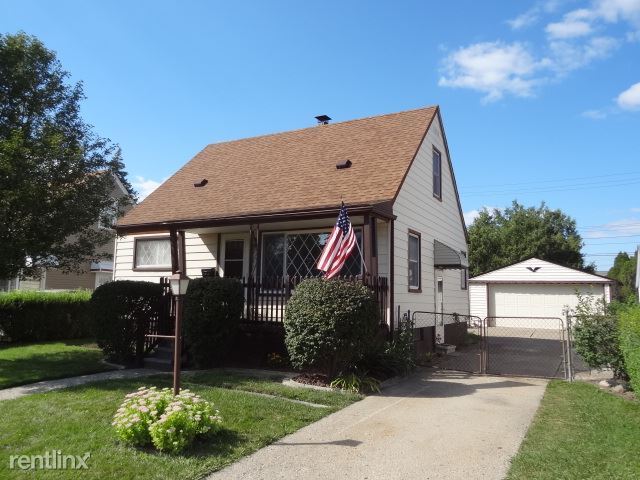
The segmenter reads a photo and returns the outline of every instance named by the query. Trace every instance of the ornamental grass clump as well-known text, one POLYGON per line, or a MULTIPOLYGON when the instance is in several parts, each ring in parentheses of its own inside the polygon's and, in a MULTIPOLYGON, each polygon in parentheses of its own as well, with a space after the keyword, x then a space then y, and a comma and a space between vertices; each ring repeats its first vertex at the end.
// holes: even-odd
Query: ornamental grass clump
POLYGON ((188 390, 184 390, 175 397, 169 388, 159 390, 155 387, 140 387, 137 391, 127 394, 123 403, 117 411, 112 424, 116 431, 117 436, 124 442, 130 445, 141 447, 152 445, 160 451, 171 453, 179 453, 187 447, 197 438, 202 438, 220 430, 222 421, 218 411, 214 409, 213 405, 188 390))

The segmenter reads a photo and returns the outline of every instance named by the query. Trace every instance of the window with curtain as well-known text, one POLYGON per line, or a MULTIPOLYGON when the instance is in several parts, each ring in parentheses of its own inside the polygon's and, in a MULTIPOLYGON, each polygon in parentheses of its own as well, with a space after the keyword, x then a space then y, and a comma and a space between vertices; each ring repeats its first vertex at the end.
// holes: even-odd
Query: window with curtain
MULTIPOLYGON (((316 264, 329 237, 330 231, 325 232, 299 233, 264 233, 262 237, 262 267, 261 274, 263 279, 290 276, 320 276, 324 273, 316 269, 316 264)), ((347 260, 340 274, 341 276, 352 275, 360 275, 362 271, 362 264, 359 251, 356 247, 347 260)), ((360 229, 354 229, 359 247, 362 243, 362 233, 360 229)))
POLYGON ((134 268, 142 268, 171 269, 171 250, 169 237, 161 238, 139 238, 135 239, 135 257, 134 268))

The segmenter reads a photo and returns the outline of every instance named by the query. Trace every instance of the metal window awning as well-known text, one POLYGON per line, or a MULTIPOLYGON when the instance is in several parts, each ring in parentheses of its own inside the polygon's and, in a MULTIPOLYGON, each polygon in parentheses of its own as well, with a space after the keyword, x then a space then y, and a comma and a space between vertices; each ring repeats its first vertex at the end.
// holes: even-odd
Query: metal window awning
POLYGON ((466 256, 443 243, 437 240, 434 240, 434 267, 442 269, 459 269, 468 268, 468 261, 466 256))
POLYGON ((101 261, 97 262, 91 262, 90 271, 93 272, 112 272, 113 270, 113 262, 111 261, 101 261))

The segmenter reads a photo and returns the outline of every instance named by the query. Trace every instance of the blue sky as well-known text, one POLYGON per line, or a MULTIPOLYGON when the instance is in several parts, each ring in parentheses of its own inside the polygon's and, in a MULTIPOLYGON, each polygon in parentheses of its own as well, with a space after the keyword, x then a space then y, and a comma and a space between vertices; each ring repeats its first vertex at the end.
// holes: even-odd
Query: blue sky
POLYGON ((208 143, 314 125, 314 115, 327 114, 337 121, 436 104, 441 106, 463 206, 468 218, 482 206, 503 207, 516 198, 527 206, 545 202, 575 217, 587 244, 588 259, 605 269, 612 264, 611 252, 632 251, 640 239, 640 19, 640 0, 543 1, 359 2, 329 1, 316 2, 112 1, 107 2, 0 0, 0 32, 24 31, 37 36, 53 49, 74 80, 83 80, 88 98, 83 105, 84 116, 100 133, 121 145, 132 181, 143 193, 165 179, 208 143))

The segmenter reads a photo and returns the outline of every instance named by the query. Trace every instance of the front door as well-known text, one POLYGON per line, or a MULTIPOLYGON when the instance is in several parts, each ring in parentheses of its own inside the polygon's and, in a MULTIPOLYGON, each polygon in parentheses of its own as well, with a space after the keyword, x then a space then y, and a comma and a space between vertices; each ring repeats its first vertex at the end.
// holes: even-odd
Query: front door
POLYGON ((246 276, 245 267, 245 257, 246 239, 242 238, 223 238, 222 253, 222 276, 230 278, 242 278, 246 276))

